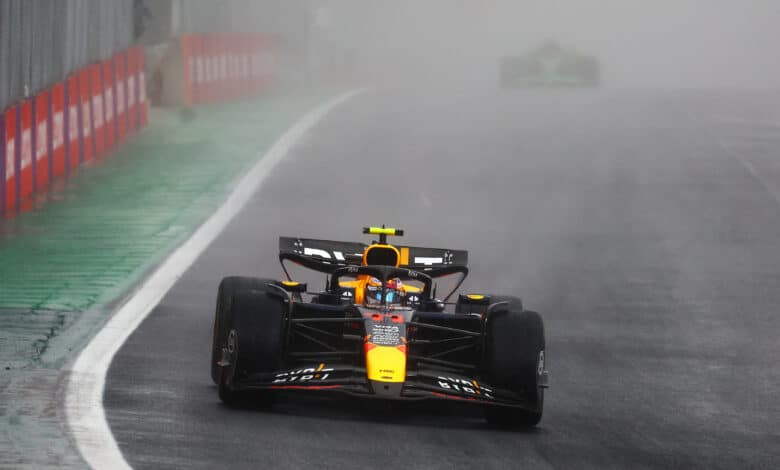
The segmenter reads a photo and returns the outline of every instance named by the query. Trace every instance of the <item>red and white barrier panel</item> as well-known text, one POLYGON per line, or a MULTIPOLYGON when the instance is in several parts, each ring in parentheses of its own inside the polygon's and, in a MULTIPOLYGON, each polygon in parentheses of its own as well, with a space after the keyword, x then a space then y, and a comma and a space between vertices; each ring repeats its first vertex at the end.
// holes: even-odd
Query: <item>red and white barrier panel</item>
POLYGON ((89 65, 73 73, 62 82, 12 106, 0 113, 0 211, 7 215, 31 208, 33 196, 49 189, 52 179, 76 170, 81 164, 103 156, 130 134, 148 124, 148 103, 146 98, 143 48, 135 47, 118 53, 104 62, 89 65))
POLYGON ((274 61, 273 44, 270 36, 261 33, 229 34, 191 34, 182 36, 180 40, 183 68, 183 94, 182 98, 185 105, 219 102, 238 99, 267 91, 274 83, 274 61))

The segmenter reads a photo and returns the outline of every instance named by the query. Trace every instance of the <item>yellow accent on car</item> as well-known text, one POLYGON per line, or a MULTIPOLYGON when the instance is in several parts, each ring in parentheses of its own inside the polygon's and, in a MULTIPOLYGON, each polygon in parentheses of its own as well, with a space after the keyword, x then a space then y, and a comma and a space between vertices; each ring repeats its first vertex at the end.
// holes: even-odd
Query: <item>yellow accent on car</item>
POLYGON ((282 281, 282 284, 289 287, 294 287, 300 285, 300 282, 294 281, 282 281))
POLYGON ((409 248, 407 247, 403 247, 399 249, 400 253, 400 265, 403 266, 408 266, 409 264, 409 248))
POLYGON ((476 294, 468 294, 465 296, 471 300, 484 300, 485 296, 484 295, 476 294))
POLYGON ((389 382, 396 383, 405 381, 406 363, 406 354, 395 346, 385 346, 371 345, 370 349, 366 352, 366 367, 368 379, 381 382, 389 382))

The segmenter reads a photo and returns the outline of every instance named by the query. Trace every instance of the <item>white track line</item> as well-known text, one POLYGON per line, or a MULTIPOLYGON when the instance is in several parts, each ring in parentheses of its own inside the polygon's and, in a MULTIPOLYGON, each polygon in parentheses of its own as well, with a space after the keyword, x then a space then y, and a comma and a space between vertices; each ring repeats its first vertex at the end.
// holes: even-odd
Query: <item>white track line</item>
POLYGON ((131 469, 123 456, 110 430, 103 406, 103 396, 106 374, 114 356, 129 336, 141 323, 175 283, 251 198, 274 166, 287 155, 292 147, 333 109, 361 92, 356 90, 334 98, 315 109, 305 116, 286 132, 240 182, 224 204, 146 280, 115 313, 79 355, 68 371, 68 378, 64 404, 68 427, 82 456, 93 469, 131 469))

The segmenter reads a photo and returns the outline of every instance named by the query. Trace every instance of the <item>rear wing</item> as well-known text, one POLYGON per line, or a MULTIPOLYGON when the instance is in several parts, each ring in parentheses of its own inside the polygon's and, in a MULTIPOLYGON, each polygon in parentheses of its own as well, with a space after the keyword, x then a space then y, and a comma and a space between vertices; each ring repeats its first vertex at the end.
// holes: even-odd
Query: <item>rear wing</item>
MULTIPOLYGON (((364 250, 370 245, 363 243, 288 237, 279 237, 280 260, 284 269, 284 261, 289 260, 316 271, 330 273, 341 267, 361 264, 364 250)), ((467 272, 468 256, 468 251, 437 248, 429 248, 394 245, 401 253, 400 267, 426 272, 431 278, 459 272, 467 272)))

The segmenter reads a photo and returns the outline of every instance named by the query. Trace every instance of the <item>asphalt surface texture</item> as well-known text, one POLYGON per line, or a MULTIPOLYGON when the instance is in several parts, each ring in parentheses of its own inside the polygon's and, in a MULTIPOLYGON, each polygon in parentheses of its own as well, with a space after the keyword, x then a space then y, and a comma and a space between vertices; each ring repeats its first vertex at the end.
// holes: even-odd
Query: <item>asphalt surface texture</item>
POLYGON ((249 204, 177 284, 121 349, 109 370, 104 398, 108 420, 125 458, 134 468, 497 468, 776 468, 780 463, 780 314, 780 95, 763 93, 541 91, 401 90, 367 93, 340 107, 312 131, 274 171, 249 204), (520 294, 527 308, 541 312, 545 321, 550 382, 542 423, 531 431, 515 432, 489 428, 478 409, 294 395, 283 397, 273 410, 228 408, 221 403, 209 375, 211 332, 217 285, 225 275, 282 276, 277 261, 279 235, 366 241, 360 227, 384 223, 407 230, 403 243, 470 250, 470 274, 465 291, 520 294))

